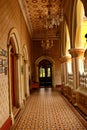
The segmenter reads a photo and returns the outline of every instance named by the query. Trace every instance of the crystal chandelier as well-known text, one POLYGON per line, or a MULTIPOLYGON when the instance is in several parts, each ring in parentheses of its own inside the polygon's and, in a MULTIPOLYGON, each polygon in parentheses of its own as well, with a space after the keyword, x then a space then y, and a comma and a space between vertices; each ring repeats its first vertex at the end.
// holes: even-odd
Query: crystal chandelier
POLYGON ((64 0, 58 0, 59 3, 57 4, 59 5, 57 10, 58 11, 54 12, 52 2, 51 0, 48 0, 48 4, 46 5, 47 11, 44 15, 44 12, 42 10, 38 10, 39 16, 39 20, 42 22, 44 30, 46 31, 45 34, 45 39, 41 41, 41 48, 42 46, 43 50, 47 50, 53 47, 54 43, 53 45, 53 40, 50 40, 47 34, 49 33, 47 31, 54 28, 58 28, 58 27, 63 20, 63 11, 62 4, 63 6, 62 1, 64 0))
POLYGON ((51 48, 52 46, 53 48, 53 40, 46 39, 48 40, 42 40, 41 43, 41 47, 45 50, 47 50, 51 48))
POLYGON ((51 0, 48 0, 48 3, 46 7, 47 7, 47 13, 44 15, 42 10, 38 10, 39 16, 39 20, 42 21, 43 25, 44 28, 48 29, 53 28, 57 28, 63 20, 63 11, 62 4, 62 0, 59 0, 59 6, 58 11, 54 14, 53 8, 52 5, 51 0))

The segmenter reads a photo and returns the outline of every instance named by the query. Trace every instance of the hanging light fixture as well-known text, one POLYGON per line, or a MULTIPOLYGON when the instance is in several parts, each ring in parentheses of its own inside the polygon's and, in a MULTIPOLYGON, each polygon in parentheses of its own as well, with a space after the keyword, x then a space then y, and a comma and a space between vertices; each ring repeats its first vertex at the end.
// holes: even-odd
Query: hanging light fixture
POLYGON ((44 38, 45 37, 41 42, 41 47, 44 49, 42 50, 47 50, 53 47, 53 40, 48 37, 48 29, 47 29, 45 30, 44 31, 44 36, 45 34, 44 38))
POLYGON ((53 47, 53 40, 46 39, 48 40, 42 40, 41 43, 41 47, 45 50, 47 50, 53 47))
POLYGON ((57 4, 59 5, 57 10, 55 13, 54 11, 52 3, 52 0, 48 0, 48 4, 46 6, 47 12, 45 12, 45 15, 43 10, 38 10, 39 15, 39 19, 42 23, 43 27, 46 32, 45 33, 45 39, 41 41, 41 48, 42 46, 43 50, 47 50, 53 47, 54 43, 53 45, 53 40, 50 40, 49 36, 48 38, 48 31, 49 29, 58 28, 58 27, 63 20, 63 11, 62 4, 62 0, 58 0, 59 3, 57 4))
POLYGON ((51 0, 48 0, 48 3, 46 7, 47 7, 47 13, 44 15, 42 10, 38 10, 40 22, 41 20, 43 23, 43 27, 47 29, 52 28, 57 28, 63 20, 63 11, 62 4, 62 0, 59 0, 59 7, 57 12, 56 13, 55 15, 54 12, 51 0))

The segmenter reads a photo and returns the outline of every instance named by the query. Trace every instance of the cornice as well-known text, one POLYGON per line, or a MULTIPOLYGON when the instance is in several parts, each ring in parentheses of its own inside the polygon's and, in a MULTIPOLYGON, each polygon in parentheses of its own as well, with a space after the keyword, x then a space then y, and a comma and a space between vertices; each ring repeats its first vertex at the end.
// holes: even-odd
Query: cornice
POLYGON ((33 30, 32 29, 31 23, 27 15, 26 10, 24 6, 24 4, 23 0, 18 0, 19 5, 23 14, 27 27, 30 35, 32 37, 33 30))

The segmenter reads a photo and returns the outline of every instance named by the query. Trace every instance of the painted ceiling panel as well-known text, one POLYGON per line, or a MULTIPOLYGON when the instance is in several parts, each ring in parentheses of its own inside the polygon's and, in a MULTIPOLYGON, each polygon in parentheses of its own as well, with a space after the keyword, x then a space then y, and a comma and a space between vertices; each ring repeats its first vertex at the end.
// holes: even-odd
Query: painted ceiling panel
MULTIPOLYGON (((46 16, 47 18, 48 12, 49 0, 23 0, 24 8, 26 15, 32 27, 32 31, 34 35, 35 34, 39 32, 42 32, 44 29, 45 21, 44 23, 46 16)), ((55 16, 55 14, 56 16, 60 8, 60 0, 52 0, 50 1, 51 5, 51 15, 55 16)))

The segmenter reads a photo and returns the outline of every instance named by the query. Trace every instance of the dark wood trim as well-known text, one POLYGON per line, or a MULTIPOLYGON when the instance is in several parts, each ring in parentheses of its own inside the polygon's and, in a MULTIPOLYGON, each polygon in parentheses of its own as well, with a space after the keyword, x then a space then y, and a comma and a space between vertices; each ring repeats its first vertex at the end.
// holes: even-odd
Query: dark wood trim
POLYGON ((9 130, 12 124, 12 123, 10 116, 5 122, 0 129, 1 130, 9 130))

